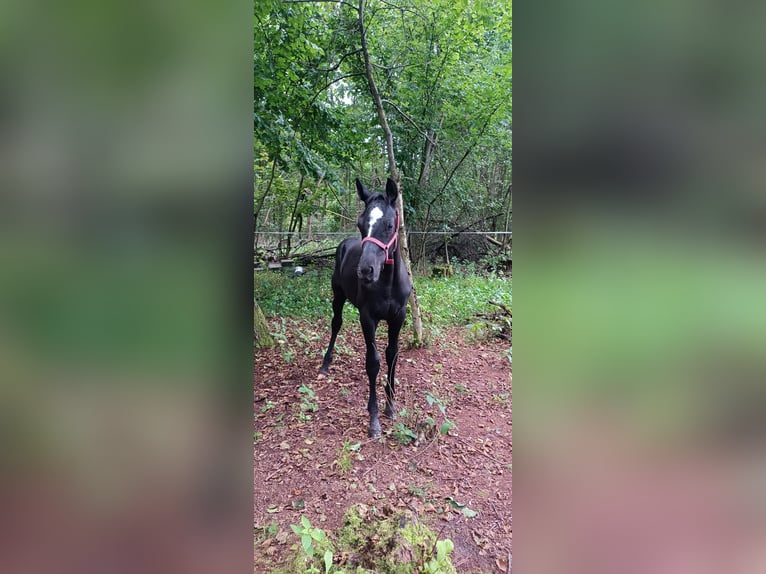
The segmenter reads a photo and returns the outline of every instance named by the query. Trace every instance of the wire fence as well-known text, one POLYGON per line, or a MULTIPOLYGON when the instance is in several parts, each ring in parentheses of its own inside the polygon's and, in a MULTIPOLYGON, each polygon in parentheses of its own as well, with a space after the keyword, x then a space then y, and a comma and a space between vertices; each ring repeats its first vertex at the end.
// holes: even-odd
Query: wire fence
MULTIPOLYGON (((443 230, 439 231, 429 231, 413 230, 407 232, 410 252, 413 263, 441 260, 451 260, 454 256, 461 260, 479 261, 484 256, 506 252, 511 248, 512 231, 443 230)), ((304 231, 260 231, 255 233, 254 242, 255 259, 259 261, 311 256, 326 257, 333 254, 339 240, 356 235, 357 231, 304 231)))
MULTIPOLYGON (((407 235, 469 235, 473 234, 478 235, 502 235, 512 236, 512 231, 457 231, 407 231, 407 235)), ((353 235, 355 231, 319 232, 313 232, 309 235, 307 232, 271 231, 257 231, 255 235, 294 236, 299 236, 303 235, 306 238, 317 236, 346 236, 353 235)))

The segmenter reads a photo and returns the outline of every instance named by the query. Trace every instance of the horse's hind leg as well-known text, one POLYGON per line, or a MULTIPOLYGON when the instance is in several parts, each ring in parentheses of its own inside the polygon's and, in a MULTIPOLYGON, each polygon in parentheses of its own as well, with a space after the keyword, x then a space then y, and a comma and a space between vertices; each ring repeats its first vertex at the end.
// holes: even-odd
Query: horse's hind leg
POLYGON ((398 345, 400 331, 404 321, 404 312, 402 312, 400 317, 388 322, 388 345, 385 352, 388 374, 385 386, 386 400, 386 404, 383 415, 393 420, 396 420, 396 408, 394 400, 395 392, 395 371, 399 348, 398 345))
POLYGON ((334 352, 334 348, 337 336, 342 324, 342 314, 343 308, 346 298, 340 291, 334 291, 334 296, 332 304, 333 312, 331 338, 320 369, 320 374, 329 375, 329 367, 333 359, 334 352))

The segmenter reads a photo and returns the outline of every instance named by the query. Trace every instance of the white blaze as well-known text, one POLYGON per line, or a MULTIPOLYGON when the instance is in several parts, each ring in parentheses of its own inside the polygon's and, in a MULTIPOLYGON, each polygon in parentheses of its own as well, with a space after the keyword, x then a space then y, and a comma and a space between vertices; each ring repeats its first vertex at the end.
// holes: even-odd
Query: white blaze
POLYGON ((372 234, 373 228, 375 224, 383 215, 382 209, 375 207, 371 210, 368 222, 368 233, 367 237, 370 237, 372 234))

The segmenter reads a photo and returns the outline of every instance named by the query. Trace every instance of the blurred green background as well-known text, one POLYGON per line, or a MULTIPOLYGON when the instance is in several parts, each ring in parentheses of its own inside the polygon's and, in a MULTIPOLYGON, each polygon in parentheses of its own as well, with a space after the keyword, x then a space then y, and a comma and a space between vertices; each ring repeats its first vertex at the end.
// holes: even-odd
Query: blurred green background
POLYGON ((14 0, 0 5, 0 405, 0 485, 4 532, 16 533, 0 542, 0 571, 23 571, 113 570, 147 571, 147 563, 162 564, 162 571, 189 571, 189 561, 208 571, 239 570, 251 563, 249 528, 251 511, 231 502, 251 497, 252 343, 249 294, 252 188, 252 2, 21 2, 14 0), (115 540, 131 550, 117 558, 115 540))

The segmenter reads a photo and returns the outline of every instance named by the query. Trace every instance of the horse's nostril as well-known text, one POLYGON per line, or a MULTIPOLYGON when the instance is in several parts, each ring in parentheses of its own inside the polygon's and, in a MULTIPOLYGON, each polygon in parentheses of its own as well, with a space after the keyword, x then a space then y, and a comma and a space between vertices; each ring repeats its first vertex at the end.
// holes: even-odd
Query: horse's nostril
POLYGON ((373 272, 373 270, 372 266, 368 265, 364 265, 359 267, 359 273, 361 277, 366 279, 372 276, 373 272))

